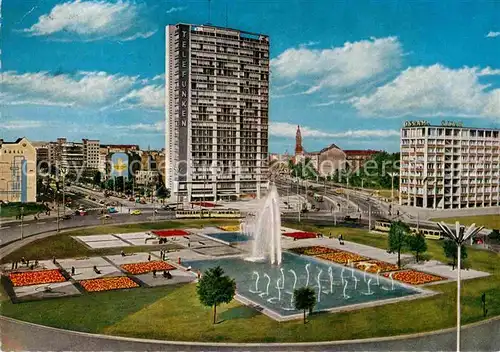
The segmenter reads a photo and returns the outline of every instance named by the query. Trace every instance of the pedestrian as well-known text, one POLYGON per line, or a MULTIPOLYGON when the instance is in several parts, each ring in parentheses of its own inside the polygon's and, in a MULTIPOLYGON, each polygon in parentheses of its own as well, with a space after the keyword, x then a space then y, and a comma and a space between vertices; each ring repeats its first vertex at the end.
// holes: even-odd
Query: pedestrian
POLYGON ((24 256, 21 258, 21 263, 24 264, 26 263, 26 260, 24 256))
POLYGON ((13 261, 12 263, 11 270, 14 270, 15 262, 13 261))
POLYGON ((329 237, 331 240, 332 236, 331 232, 329 232, 329 233, 329 237))
POLYGON ((71 268, 71 274, 72 276, 75 275, 75 268, 73 265, 71 268))
POLYGON ((29 264, 29 260, 26 260, 26 265, 28 268, 29 264))
POLYGON ((53 264, 56 264, 56 260, 55 255, 52 259, 53 264))
POLYGON ((152 273, 154 278, 156 278, 156 270, 153 270, 152 273))
POLYGON ((34 263, 35 267, 38 267, 39 262, 37 261, 39 260, 35 260, 35 265, 34 263))
POLYGON ((122 249, 121 252, 120 252, 122 257, 126 256, 125 255, 125 253, 122 249))
POLYGON ((148 261, 151 261, 151 255, 149 253, 148 257, 148 261))

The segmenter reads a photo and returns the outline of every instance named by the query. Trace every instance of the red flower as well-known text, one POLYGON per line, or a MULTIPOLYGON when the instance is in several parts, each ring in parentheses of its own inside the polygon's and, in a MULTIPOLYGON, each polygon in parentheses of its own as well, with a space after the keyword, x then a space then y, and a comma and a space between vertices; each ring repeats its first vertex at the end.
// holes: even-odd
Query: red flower
POLYGON ((364 261, 355 263, 355 267, 361 270, 366 271, 371 273, 375 273, 379 271, 381 272, 392 271, 398 270, 398 266, 394 264, 388 263, 383 261, 373 260, 367 260, 369 261, 364 261))
POLYGON ((189 235, 189 233, 183 230, 178 230, 172 229, 174 230, 165 230, 151 231, 153 234, 159 237, 164 237, 181 236, 185 236, 189 235))
POLYGON ((53 270, 33 271, 10 273, 9 277, 14 287, 32 285, 47 283, 65 282, 66 278, 61 274, 59 270, 55 269, 53 270))
POLYGON ((316 233, 308 232, 294 232, 290 233, 285 233, 282 235, 289 237, 291 237, 297 239, 304 239, 313 238, 317 238, 317 234, 316 233))
POLYGON ((107 278, 102 278, 86 280, 83 280, 79 282, 86 291, 91 292, 105 291, 110 290, 130 288, 135 288, 140 286, 128 277, 109 277, 107 278))
POLYGON ((345 251, 339 250, 337 252, 331 253, 321 254, 316 257, 343 264, 345 264, 349 261, 353 262, 356 261, 367 260, 368 258, 357 254, 345 251))
POLYGON ((328 247, 318 246, 312 246, 308 247, 301 247, 290 249, 290 251, 291 251, 298 254, 302 254, 306 255, 315 256, 319 254, 332 253, 338 252, 341 250, 333 249, 328 247))
MULTIPOLYGON (((438 281, 445 280, 445 278, 437 276, 414 270, 407 270, 403 271, 392 273, 392 276, 396 280, 404 282, 410 284, 414 285, 418 285, 438 281)), ((384 273, 384 277, 389 277, 390 273, 384 273)))
POLYGON ((129 264, 125 264, 121 265, 121 268, 132 274, 141 274, 153 271, 154 270, 160 271, 161 270, 173 270, 177 268, 163 261, 152 261, 150 262, 145 262, 129 264))

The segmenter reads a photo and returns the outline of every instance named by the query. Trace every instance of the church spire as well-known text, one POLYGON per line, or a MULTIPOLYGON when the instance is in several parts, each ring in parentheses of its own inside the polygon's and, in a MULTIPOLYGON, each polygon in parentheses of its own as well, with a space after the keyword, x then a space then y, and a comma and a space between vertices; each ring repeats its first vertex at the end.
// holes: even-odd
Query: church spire
POLYGON ((300 128, 299 124, 297 127, 296 137, 295 154, 296 155, 302 154, 303 153, 302 140, 300 128))

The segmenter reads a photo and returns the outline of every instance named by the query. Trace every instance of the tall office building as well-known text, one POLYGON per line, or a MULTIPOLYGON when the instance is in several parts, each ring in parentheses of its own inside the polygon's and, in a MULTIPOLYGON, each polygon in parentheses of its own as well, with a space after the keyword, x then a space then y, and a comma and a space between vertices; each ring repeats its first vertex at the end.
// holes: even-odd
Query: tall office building
POLYGON ((269 39, 266 35, 250 33, 238 30, 202 25, 179 24, 166 26, 166 184, 172 191, 172 200, 177 201, 233 199, 243 195, 259 195, 267 179, 269 78, 269 39))
POLYGON ((451 123, 443 122, 441 126, 435 126, 423 121, 417 122, 407 122, 401 132, 400 187, 400 204, 417 207, 440 209, 455 209, 500 206, 500 129, 474 128, 463 127, 460 123, 451 123))
POLYGON ((89 169, 99 169, 99 156, 100 144, 99 140, 82 139, 83 143, 84 166, 89 169))
POLYGON ((0 138, 0 201, 11 202, 36 202, 37 181, 36 183, 37 171, 36 159, 37 157, 36 151, 32 144, 25 138, 20 138, 13 142, 7 142, 0 138))

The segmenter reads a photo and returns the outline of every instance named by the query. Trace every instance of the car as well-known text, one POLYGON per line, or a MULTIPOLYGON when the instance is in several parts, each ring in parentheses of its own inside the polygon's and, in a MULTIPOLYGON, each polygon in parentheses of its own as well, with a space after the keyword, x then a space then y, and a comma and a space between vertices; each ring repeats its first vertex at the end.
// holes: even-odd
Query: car
POLYGON ((82 216, 84 216, 88 214, 87 211, 81 210, 80 212, 79 210, 79 215, 82 216))
POLYGON ((112 218, 111 215, 107 214, 103 215, 98 218, 102 220, 108 219, 111 219, 112 218))
POLYGON ((98 202, 101 204, 105 204, 105 202, 106 201, 102 200, 98 202))
POLYGON ((67 220, 72 219, 72 215, 67 214, 62 216, 62 220, 67 220))
POLYGON ((143 213, 139 210, 138 209, 131 211, 131 213, 129 214, 134 215, 140 215, 143 213))
POLYGON ((108 209, 108 213, 113 214, 113 213, 117 213, 118 211, 113 207, 109 207, 108 209))
POLYGON ((135 198, 133 197, 128 198, 129 201, 135 201, 135 198))
POLYGON ((167 205, 163 207, 163 210, 172 211, 176 210, 176 207, 173 205, 167 205))

